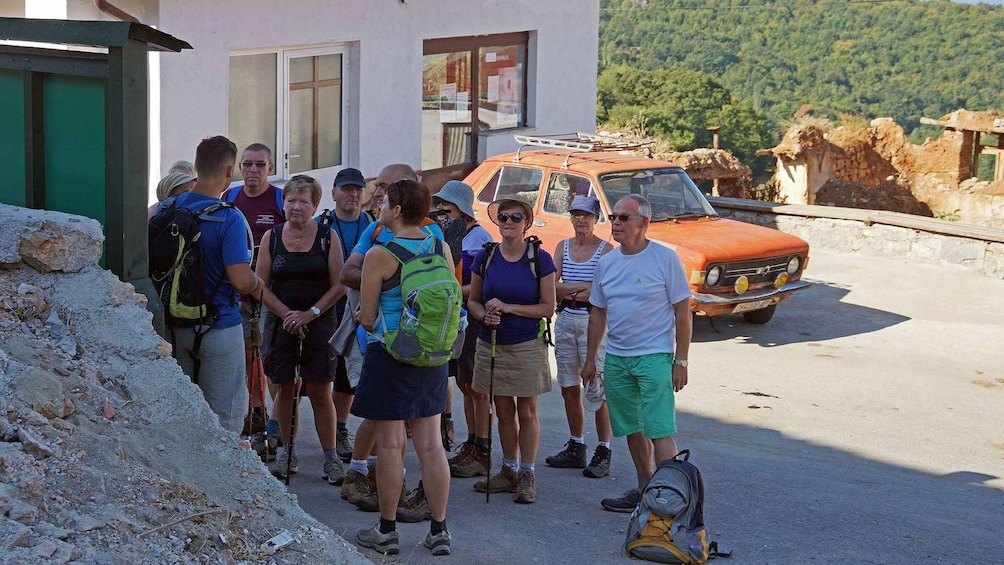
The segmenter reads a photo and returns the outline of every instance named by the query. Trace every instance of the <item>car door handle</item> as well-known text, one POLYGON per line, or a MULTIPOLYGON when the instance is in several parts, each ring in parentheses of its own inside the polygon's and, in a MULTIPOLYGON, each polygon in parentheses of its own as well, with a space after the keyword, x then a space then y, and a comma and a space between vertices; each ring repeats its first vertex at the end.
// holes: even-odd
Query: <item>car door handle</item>
POLYGON ((546 226, 546 222, 541 220, 535 220, 533 223, 534 226, 538 227, 542 227, 546 226))

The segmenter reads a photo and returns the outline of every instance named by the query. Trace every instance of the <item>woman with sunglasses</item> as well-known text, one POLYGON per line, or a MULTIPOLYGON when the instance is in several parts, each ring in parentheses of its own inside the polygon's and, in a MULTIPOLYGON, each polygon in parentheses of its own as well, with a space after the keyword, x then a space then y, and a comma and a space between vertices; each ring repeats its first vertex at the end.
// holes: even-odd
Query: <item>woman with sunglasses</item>
MULTIPOLYGON (((488 216, 499 226, 502 242, 489 254, 484 250, 475 255, 468 305, 470 315, 481 322, 475 356, 475 371, 472 388, 482 394, 492 394, 497 413, 503 464, 499 472, 486 481, 478 481, 473 488, 481 492, 512 492, 516 503, 534 503, 536 499, 534 465, 539 443, 540 429, 537 410, 537 396, 552 390, 545 336, 545 321, 553 315, 555 307, 555 266, 552 258, 546 251, 538 250, 537 275, 531 268, 531 244, 523 238, 532 223, 532 206, 520 199, 499 199, 488 207, 488 216), (494 348, 494 372, 490 371, 494 348)), ((475 415, 481 422, 478 427, 489 429, 488 414, 479 412, 475 415)))
MULTIPOLYGON (((369 332, 362 372, 350 413, 374 422, 378 463, 376 470, 377 497, 381 520, 374 527, 361 530, 356 535, 359 544, 387 554, 397 554, 399 550, 399 535, 396 530, 398 507, 404 479, 404 452, 407 445, 405 421, 409 423, 415 450, 421 464, 424 495, 431 511, 432 525, 424 543, 435 555, 449 555, 451 539, 445 523, 450 479, 449 469, 440 434, 440 414, 445 410, 448 382, 447 365, 422 367, 398 361, 387 352, 379 337, 399 326, 404 306, 400 287, 401 263, 384 244, 366 251, 361 276, 358 322, 369 332)), ((424 253, 434 249, 438 240, 421 229, 432 200, 428 189, 416 181, 400 180, 387 187, 387 199, 377 221, 393 234, 392 241, 411 253, 424 253)), ((448 264, 453 267, 449 246, 443 241, 443 250, 448 264)))

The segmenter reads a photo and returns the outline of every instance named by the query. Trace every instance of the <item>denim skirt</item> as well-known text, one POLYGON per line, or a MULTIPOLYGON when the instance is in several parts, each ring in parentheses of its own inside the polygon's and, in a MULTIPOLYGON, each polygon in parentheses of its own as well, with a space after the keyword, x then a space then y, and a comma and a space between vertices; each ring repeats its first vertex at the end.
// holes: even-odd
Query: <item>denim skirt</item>
POLYGON ((359 383, 350 412, 357 417, 374 420, 407 420, 432 416, 443 413, 446 408, 448 380, 448 365, 444 364, 438 367, 420 367, 399 362, 386 351, 383 344, 376 342, 367 345, 359 383))

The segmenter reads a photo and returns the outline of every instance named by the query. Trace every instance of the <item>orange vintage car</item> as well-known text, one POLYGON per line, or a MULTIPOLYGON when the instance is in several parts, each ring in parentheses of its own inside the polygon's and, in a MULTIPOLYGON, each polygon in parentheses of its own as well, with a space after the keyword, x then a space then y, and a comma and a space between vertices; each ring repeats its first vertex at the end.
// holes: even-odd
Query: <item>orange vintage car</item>
MULTIPOLYGON (((811 283, 800 280, 808 262, 809 245, 803 239, 771 229, 721 218, 683 169, 669 162, 600 150, 604 143, 594 137, 592 142, 516 135, 519 151, 489 158, 464 179, 476 192, 475 214, 487 220, 487 205, 501 196, 515 196, 534 203, 534 222, 528 234, 538 235, 547 251, 552 253, 559 241, 574 235, 567 210, 574 195, 596 195, 604 212, 595 229, 596 235, 613 243, 608 215, 619 198, 630 193, 641 194, 651 202, 653 214, 647 237, 676 251, 682 261, 692 289, 692 310, 701 315, 741 314, 749 322, 762 325, 771 319, 778 303, 797 291, 810 287, 811 283)), ((491 221, 481 223, 498 240, 498 229, 491 221)))

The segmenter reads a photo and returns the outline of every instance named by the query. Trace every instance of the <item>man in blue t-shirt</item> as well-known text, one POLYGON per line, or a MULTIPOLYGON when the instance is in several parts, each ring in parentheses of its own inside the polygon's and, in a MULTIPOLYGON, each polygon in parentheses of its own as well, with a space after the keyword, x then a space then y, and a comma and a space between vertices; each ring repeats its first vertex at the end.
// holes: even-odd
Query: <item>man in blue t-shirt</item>
MULTIPOLYGON (((228 207, 214 212, 211 220, 199 220, 200 234, 199 242, 205 274, 206 293, 211 295, 220 315, 209 331, 204 334, 198 348, 199 367, 197 380, 207 402, 219 418, 221 426, 237 433, 241 433, 248 404, 248 392, 245 382, 245 367, 242 322, 238 307, 239 294, 262 294, 267 306, 282 316, 282 305, 254 273, 250 267, 252 247, 248 226, 240 210, 228 207)), ((193 190, 177 197, 175 204, 196 212, 215 202, 232 177, 237 154, 237 147, 223 135, 202 140, 197 149, 195 165, 198 177, 193 190)), ((175 358, 189 376, 196 376, 195 363, 191 353, 195 350, 196 328, 169 326, 175 358)))
MULTIPOLYGON (((332 196, 335 205, 333 210, 326 210, 315 218, 321 225, 329 225, 339 237, 343 262, 348 259, 364 231, 371 224, 369 216, 362 213, 361 206, 363 192, 366 182, 361 172, 357 169, 348 167, 339 171, 335 178, 332 190, 332 196)), ((350 408, 356 391, 351 381, 358 382, 358 375, 350 379, 346 356, 340 353, 337 358, 334 380, 334 399, 337 423, 336 448, 339 458, 344 462, 349 462, 353 447, 347 425, 350 408)), ((355 327, 353 316, 345 318, 346 305, 349 300, 347 296, 339 300, 335 305, 339 331, 335 335, 347 335, 350 340, 355 327), (341 329, 343 323, 349 327, 341 329)), ((343 350, 333 340, 336 350, 343 350)), ((357 295, 352 302, 357 301, 357 295)))

